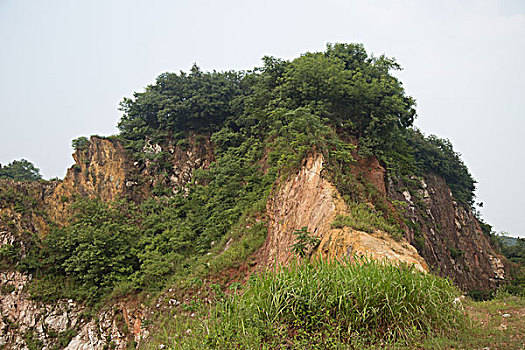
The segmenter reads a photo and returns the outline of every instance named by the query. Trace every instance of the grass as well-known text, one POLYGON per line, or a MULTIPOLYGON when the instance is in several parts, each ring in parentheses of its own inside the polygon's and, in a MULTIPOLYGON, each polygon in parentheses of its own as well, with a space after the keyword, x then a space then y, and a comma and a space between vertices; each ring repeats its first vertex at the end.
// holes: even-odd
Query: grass
POLYGON ((382 215, 376 212, 366 204, 362 203, 350 202, 349 207, 350 215, 338 215, 332 224, 332 227, 337 228, 349 227, 356 230, 372 233, 377 230, 387 232, 394 237, 399 237, 403 235, 399 225, 388 222, 382 215))
POLYGON ((481 349, 485 348, 496 349, 525 349, 525 328, 524 324, 525 316, 525 298, 504 293, 497 293, 495 299, 488 301, 474 301, 467 299, 464 305, 465 312, 470 318, 470 325, 456 337, 447 337, 439 336, 428 339, 419 347, 425 349, 481 349))
POLYGON ((273 349, 277 348, 290 349, 360 348, 379 346, 386 344, 408 344, 418 339, 454 333, 466 327, 466 319, 461 309, 453 304, 454 299, 460 293, 449 281, 430 274, 421 274, 408 265, 393 265, 357 257, 353 261, 347 260, 339 262, 318 260, 304 263, 296 262, 252 277, 242 291, 232 291, 228 296, 213 286, 215 291, 206 295, 213 296, 211 303, 201 302, 190 310, 182 308, 165 316, 160 332, 144 347, 154 349, 161 344, 174 349, 273 349))

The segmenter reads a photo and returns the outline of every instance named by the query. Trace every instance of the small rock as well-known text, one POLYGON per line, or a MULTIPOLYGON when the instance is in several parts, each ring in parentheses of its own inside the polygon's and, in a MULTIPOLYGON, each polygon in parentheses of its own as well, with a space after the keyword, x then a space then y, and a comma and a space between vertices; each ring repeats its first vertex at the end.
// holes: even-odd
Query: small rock
POLYGON ((502 317, 507 318, 511 317, 511 315, 507 313, 506 313, 502 315, 502 317))
POLYGON ((160 349, 164 349, 166 346, 163 344, 161 344, 157 347, 160 349))

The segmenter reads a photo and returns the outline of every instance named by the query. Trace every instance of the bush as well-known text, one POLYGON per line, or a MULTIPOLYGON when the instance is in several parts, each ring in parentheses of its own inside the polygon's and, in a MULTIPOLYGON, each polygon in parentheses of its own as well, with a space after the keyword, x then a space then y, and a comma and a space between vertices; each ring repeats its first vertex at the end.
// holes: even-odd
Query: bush
POLYGON ((294 243, 291 247, 294 254, 299 257, 305 257, 309 249, 315 249, 320 242, 320 240, 318 237, 314 236, 308 231, 306 226, 299 230, 294 230, 295 239, 294 243))
POLYGON ((74 204, 76 215, 71 225, 61 228, 56 228, 43 239, 42 264, 47 279, 62 276, 70 278, 72 283, 78 286, 78 293, 91 302, 97 301, 102 295, 111 291, 114 285, 123 280, 130 278, 131 274, 138 269, 138 259, 133 251, 138 233, 138 228, 131 223, 127 222, 126 211, 122 211, 117 207, 112 207, 98 200, 82 200, 74 204))

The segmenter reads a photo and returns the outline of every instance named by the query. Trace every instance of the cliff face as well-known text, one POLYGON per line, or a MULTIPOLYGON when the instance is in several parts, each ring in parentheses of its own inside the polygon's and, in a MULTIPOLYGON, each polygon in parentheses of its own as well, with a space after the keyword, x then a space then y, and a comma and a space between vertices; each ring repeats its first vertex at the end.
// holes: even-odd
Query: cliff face
POLYGON ((267 239, 262 249, 263 260, 266 264, 285 263, 292 258, 292 253, 290 248, 294 242, 294 230, 307 227, 309 232, 320 239, 320 243, 315 252, 327 258, 335 258, 350 257, 354 254, 365 254, 374 258, 405 262, 413 265, 418 269, 425 272, 428 268, 424 260, 410 244, 404 240, 396 241, 386 233, 377 230, 372 233, 355 230, 348 227, 333 229, 332 225, 337 215, 349 215, 349 209, 334 186, 320 175, 323 168, 323 157, 319 154, 306 159, 304 165, 297 174, 278 186, 278 190, 270 198, 267 209, 269 219, 267 239))
POLYGON ((70 215, 70 203, 78 197, 98 197, 104 201, 112 201, 126 194, 131 194, 131 188, 134 184, 129 179, 132 174, 133 164, 128 158, 124 149, 120 143, 96 137, 92 137, 86 148, 75 152, 73 156, 75 163, 68 171, 63 181, 58 185, 50 196, 45 199, 45 207, 50 219, 57 223, 64 223, 70 215))
POLYGON ((70 205, 77 197, 99 198, 107 203, 124 197, 139 202, 151 195, 157 185, 161 184, 171 188, 173 192, 184 191, 184 186, 192 180, 193 170, 208 167, 213 159, 213 153, 209 138, 204 137, 200 139, 192 135, 186 144, 178 146, 168 145, 164 150, 160 145, 147 142, 142 151, 145 160, 139 161, 132 161, 120 142, 96 137, 91 138, 86 148, 78 150, 72 155, 76 163, 68 170, 64 180, 59 183, 51 194, 45 196, 43 205, 50 220, 56 223, 65 223, 71 214, 70 205), (161 163, 166 161, 167 165, 161 163))
POLYGON ((48 304, 31 299, 27 289, 33 276, 14 271, 0 272, 0 341, 0 347, 4 346, 8 349, 38 349, 51 348, 77 350, 102 349, 113 344, 113 349, 125 349, 128 343, 132 341, 139 343, 143 337, 148 333, 140 328, 142 316, 145 312, 144 308, 132 303, 118 302, 111 307, 103 308, 97 312, 96 317, 90 318, 85 315, 86 307, 71 300, 60 300, 52 304, 48 304))
POLYGON ((57 182, 42 183, 38 182, 17 182, 9 180, 0 180, 0 248, 8 246, 12 246, 18 253, 21 257, 25 257, 30 248, 33 243, 31 237, 32 233, 41 236, 48 232, 48 221, 45 209, 45 200, 50 196, 56 188, 57 182))
POLYGON ((433 174, 428 174, 425 179, 420 181, 420 188, 412 195, 408 189, 398 189, 391 183, 388 188, 388 194, 391 198, 406 202, 408 208, 405 212, 406 217, 414 224, 407 232, 407 237, 411 243, 417 246, 419 251, 434 272, 452 279, 464 290, 489 289, 495 288, 505 277, 504 265, 482 232, 479 223, 470 209, 454 200, 451 191, 443 179, 433 174))

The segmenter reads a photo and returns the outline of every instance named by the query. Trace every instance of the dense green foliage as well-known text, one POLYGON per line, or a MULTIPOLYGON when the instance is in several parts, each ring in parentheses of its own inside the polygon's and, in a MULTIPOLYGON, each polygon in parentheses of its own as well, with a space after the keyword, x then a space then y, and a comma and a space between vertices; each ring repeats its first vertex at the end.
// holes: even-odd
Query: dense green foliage
POLYGON ((426 173, 433 172, 445 178, 457 200, 468 205, 473 205, 475 182, 449 141, 432 136, 426 137, 411 127, 415 117, 415 101, 405 93, 401 83, 389 72, 401 69, 395 60, 384 56, 376 57, 368 55, 361 44, 336 44, 328 46, 325 52, 307 53, 292 61, 287 61, 265 56, 263 67, 246 72, 204 73, 195 65, 189 74, 166 73, 159 76, 155 84, 147 87, 145 91, 134 95, 134 99, 124 99, 121 105, 124 115, 119 124, 122 138, 129 149, 133 150, 139 160, 141 148, 148 138, 160 144, 186 137, 192 131, 214 135, 213 139, 221 148, 236 147, 243 143, 250 147, 237 150, 257 157, 262 155, 262 145, 266 143, 279 153, 279 161, 292 167, 302 160, 302 156, 314 146, 318 151, 331 152, 334 142, 356 143, 361 156, 375 155, 388 166, 391 175, 405 179, 414 174, 422 176, 426 173), (287 148, 286 154, 281 154, 282 146, 287 148), (326 137, 332 132, 338 135, 326 137), (333 140, 326 144, 325 139, 333 140))
POLYGON ((43 239, 43 265, 45 269, 45 275, 70 277, 73 283, 78 284, 79 297, 86 300, 91 301, 112 290, 113 286, 121 281, 138 269, 139 262, 132 248, 138 235, 138 228, 126 214, 126 209, 122 209, 117 206, 111 207, 104 203, 97 200, 83 200, 76 204, 77 213, 71 224, 63 228, 57 228, 43 239))
POLYGON ((130 141, 143 141, 145 137, 161 142, 168 137, 177 138, 191 130, 210 132, 218 131, 226 125, 235 130, 244 126, 265 128, 274 111, 281 109, 293 111, 303 107, 335 127, 359 138, 362 151, 368 154, 374 150, 388 147, 391 133, 411 125, 415 117, 414 100, 405 95, 401 83, 388 72, 401 67, 392 59, 382 56, 378 58, 368 56, 362 45, 354 44, 328 45, 326 52, 308 53, 290 62, 264 57, 264 66, 251 72, 202 73, 195 65, 189 74, 166 73, 159 76, 155 85, 148 86, 145 92, 135 94, 133 99, 124 99, 121 105, 125 114, 119 125, 123 137, 130 141))
POLYGON ((201 313, 209 316, 185 323, 183 319, 172 319, 169 336, 177 342, 165 338, 165 343, 176 349, 229 349, 234 348, 253 349, 257 348, 278 349, 316 349, 361 348, 371 344, 418 340, 436 333, 449 335, 463 328, 465 321, 461 308, 453 303, 459 292, 449 281, 430 274, 423 274, 406 265, 392 265, 364 258, 354 257, 355 261, 330 261, 292 262, 289 266, 276 268, 251 278, 243 291, 226 296, 214 306, 202 306, 201 313))
POLYGON ((521 264, 525 266, 525 238, 518 238, 502 235, 497 237, 502 254, 512 262, 521 264))
POLYGON ((525 296, 525 238, 517 238, 501 235, 495 235, 494 237, 502 254, 512 262, 506 266, 507 276, 509 283, 502 288, 507 292, 516 295, 525 296))
POLYGON ((474 203, 475 181, 469 172, 468 169, 461 159, 460 154, 454 151, 452 145, 448 139, 441 139, 433 135, 426 137, 417 130, 407 130, 407 140, 411 150, 415 163, 416 168, 423 172, 433 172, 444 178, 456 199, 461 202, 470 205, 474 203))
POLYGON ((146 135, 156 142, 163 142, 169 137, 177 138, 181 132, 196 131, 216 131, 220 129, 228 117, 233 115, 232 100, 241 93, 240 84, 241 75, 235 72, 221 73, 204 73, 194 64, 189 75, 183 72, 178 75, 173 73, 163 73, 157 79, 156 84, 148 86, 144 93, 134 93, 134 99, 125 98, 121 104, 121 110, 125 113, 119 125, 123 137, 140 145, 146 135))
POLYGON ((0 164, 0 179, 10 179, 18 181, 36 181, 42 179, 39 169, 34 166, 31 162, 24 159, 19 160, 15 160, 3 167, 0 164))

